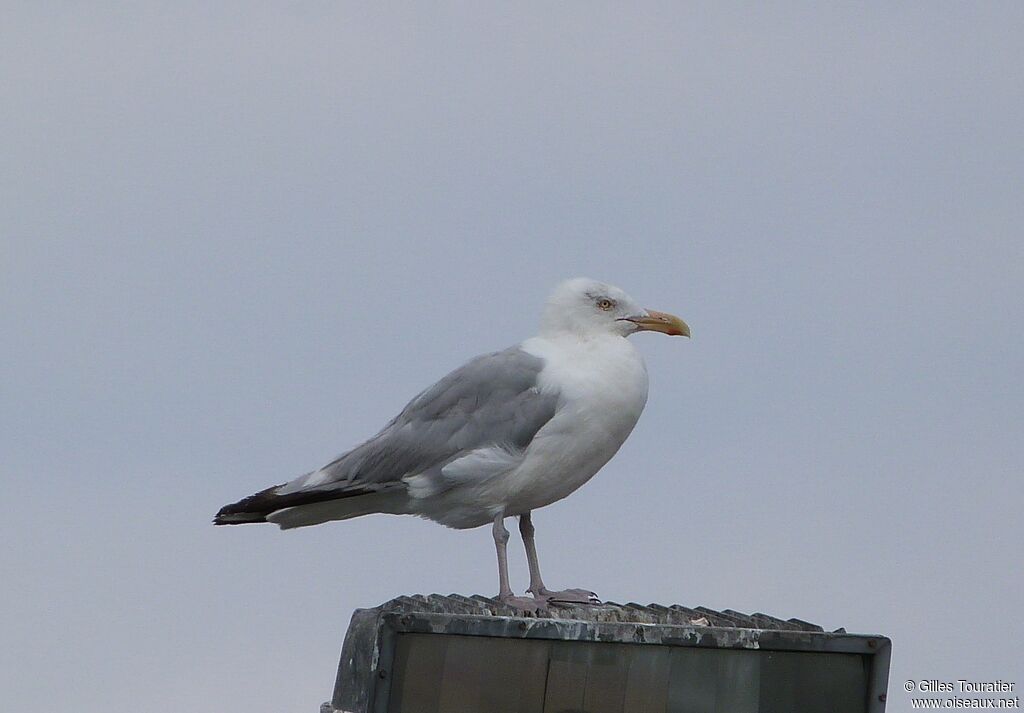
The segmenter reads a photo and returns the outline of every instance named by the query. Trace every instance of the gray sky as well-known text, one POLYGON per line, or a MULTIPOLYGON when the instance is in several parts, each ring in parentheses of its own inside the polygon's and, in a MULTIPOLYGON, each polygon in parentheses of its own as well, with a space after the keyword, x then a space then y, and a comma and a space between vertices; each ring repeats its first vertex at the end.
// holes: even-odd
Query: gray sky
MULTIPOLYGON (((608 599, 758 611, 893 637, 891 709, 906 710, 905 678, 1004 678, 1024 687, 1021 555, 1024 241, 1024 4, 995 2, 753 7, 732 4, 456 3, 435 7, 340 3, 6 4, 0 12, 0 466, 3 482, 0 693, 6 710, 312 712, 328 697, 350 612, 406 592, 496 593, 493 546, 487 529, 457 532, 412 518, 374 517, 285 533, 269 527, 213 528, 208 520, 221 505, 315 467, 374 432, 416 392, 471 356, 532 335, 545 294, 561 278, 585 274, 618 284, 646 304, 682 315, 693 327, 693 341, 638 335, 653 383, 647 411, 621 453, 580 492, 534 516, 549 585, 589 587, 608 599)), ((513 584, 526 586, 525 561, 516 542, 513 584)))

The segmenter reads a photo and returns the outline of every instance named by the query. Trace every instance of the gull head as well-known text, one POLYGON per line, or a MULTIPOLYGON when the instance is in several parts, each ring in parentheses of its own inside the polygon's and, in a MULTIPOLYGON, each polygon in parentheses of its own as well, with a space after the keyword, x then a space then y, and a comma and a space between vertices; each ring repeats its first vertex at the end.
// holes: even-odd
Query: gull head
POLYGON ((574 278, 563 282, 557 286, 547 301, 542 321, 542 334, 568 333, 583 336, 613 335, 626 337, 639 331, 654 331, 673 336, 690 336, 689 326, 681 319, 668 313, 644 308, 620 288, 590 278, 574 278))

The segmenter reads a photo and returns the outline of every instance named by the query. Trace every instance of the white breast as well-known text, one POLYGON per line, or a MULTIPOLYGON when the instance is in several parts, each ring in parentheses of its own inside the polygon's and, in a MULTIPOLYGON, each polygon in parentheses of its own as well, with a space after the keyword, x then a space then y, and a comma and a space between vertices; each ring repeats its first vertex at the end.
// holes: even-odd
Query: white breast
POLYGON ((565 497, 585 483, 614 455, 633 429, 646 403, 648 392, 647 371, 641 355, 625 338, 608 335, 584 339, 572 337, 549 338, 535 337, 523 343, 523 349, 545 360, 545 366, 539 377, 539 389, 559 394, 559 405, 555 416, 538 433, 529 447, 522 465, 510 476, 507 514, 516 514, 547 505, 565 497))

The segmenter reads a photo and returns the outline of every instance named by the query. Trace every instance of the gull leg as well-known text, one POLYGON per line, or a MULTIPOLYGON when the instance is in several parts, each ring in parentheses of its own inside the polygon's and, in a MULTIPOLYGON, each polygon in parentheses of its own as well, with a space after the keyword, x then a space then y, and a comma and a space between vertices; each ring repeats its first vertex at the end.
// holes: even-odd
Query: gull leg
POLYGON ((546 607, 546 602, 532 598, 515 596, 509 585, 507 558, 507 543, 509 539, 509 531, 503 526, 504 513, 495 517, 492 532, 495 543, 498 563, 499 585, 498 600, 504 604, 525 613, 535 614, 546 607))
POLYGON ((519 526, 527 557, 530 575, 530 585, 528 589, 537 599, 545 601, 594 604, 601 603, 595 593, 585 589, 571 589, 559 591, 547 590, 542 581, 535 541, 535 529, 532 523, 531 513, 527 512, 520 516, 519 526))
POLYGON ((532 523, 531 513, 528 512, 520 516, 519 527, 526 552, 530 576, 530 584, 528 590, 536 596, 541 596, 543 592, 548 591, 542 581, 535 541, 535 529, 532 523))

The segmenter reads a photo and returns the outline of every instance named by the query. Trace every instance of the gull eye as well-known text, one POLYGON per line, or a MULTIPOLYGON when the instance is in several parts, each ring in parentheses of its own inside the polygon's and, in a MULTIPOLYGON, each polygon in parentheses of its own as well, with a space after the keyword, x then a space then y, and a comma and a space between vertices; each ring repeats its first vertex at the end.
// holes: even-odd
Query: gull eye
POLYGON ((612 309, 616 305, 613 301, 607 298, 602 298, 597 302, 597 306, 602 310, 607 311, 612 309))

